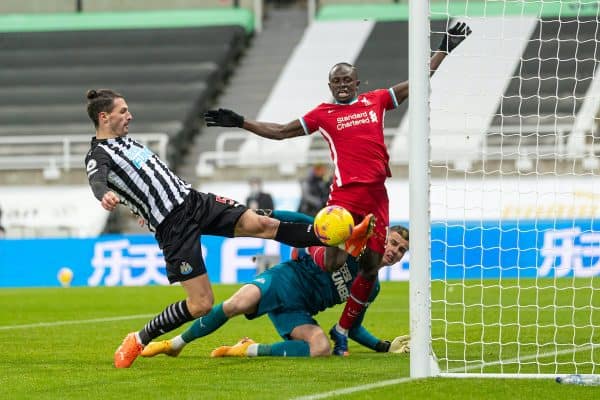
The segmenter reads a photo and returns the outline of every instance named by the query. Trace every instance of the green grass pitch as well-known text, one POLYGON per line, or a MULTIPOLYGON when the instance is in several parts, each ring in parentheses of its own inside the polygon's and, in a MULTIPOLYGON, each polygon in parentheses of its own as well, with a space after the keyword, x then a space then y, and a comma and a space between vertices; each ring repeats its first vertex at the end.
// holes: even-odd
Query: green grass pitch
MULTIPOLYGON (((507 379, 465 379, 431 378, 423 380, 409 380, 409 355, 377 354, 351 342, 350 357, 309 359, 293 358, 243 358, 211 359, 208 354, 216 346, 234 343, 245 335, 264 343, 280 340, 266 316, 252 322, 238 316, 214 334, 190 344, 176 359, 163 356, 137 360, 130 369, 118 370, 112 366, 112 354, 126 333, 141 328, 148 319, 172 302, 181 299, 183 292, 180 287, 156 287, 120 288, 15 289, 0 289, 0 399, 291 399, 303 397, 307 399, 327 398, 350 399, 565 399, 597 399, 600 395, 600 388, 557 385, 550 379, 527 380, 507 379)), ((390 339, 408 332, 408 283, 383 283, 380 295, 367 314, 365 326, 381 338, 390 339)), ((316 317, 326 330, 336 321, 341 310, 339 306, 316 317)), ((214 285, 216 302, 222 301, 235 291, 238 285, 214 285)), ((515 316, 505 315, 508 322, 515 316)), ((482 296, 476 290, 473 296, 482 296)), ((433 316, 439 315, 434 307, 433 316)))

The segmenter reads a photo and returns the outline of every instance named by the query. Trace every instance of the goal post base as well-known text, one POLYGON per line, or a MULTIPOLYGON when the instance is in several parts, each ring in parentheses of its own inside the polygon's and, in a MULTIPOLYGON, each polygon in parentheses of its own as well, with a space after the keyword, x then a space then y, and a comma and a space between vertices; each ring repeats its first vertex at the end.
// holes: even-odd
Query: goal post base
POLYGON ((448 378, 489 378, 496 379, 500 378, 517 379, 550 379, 554 380, 558 376, 570 375, 568 374, 545 374, 523 373, 522 374, 516 373, 455 373, 445 372, 438 375, 439 377, 448 378))

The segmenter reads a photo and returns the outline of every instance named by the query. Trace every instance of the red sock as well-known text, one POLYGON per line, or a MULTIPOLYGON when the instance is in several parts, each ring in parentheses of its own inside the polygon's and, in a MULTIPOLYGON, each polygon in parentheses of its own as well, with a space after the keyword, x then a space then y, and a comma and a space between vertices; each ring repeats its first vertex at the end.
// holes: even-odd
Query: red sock
POLYGON ((325 254, 325 247, 319 246, 312 246, 308 248, 308 252, 309 254, 312 258, 315 263, 323 270, 325 270, 324 266, 325 266, 324 260, 325 254))
POLYGON ((348 298, 343 312, 338 324, 344 329, 349 330, 353 325, 356 320, 361 314, 367 303, 376 280, 370 281, 364 278, 362 274, 358 274, 351 287, 350 294, 348 298))

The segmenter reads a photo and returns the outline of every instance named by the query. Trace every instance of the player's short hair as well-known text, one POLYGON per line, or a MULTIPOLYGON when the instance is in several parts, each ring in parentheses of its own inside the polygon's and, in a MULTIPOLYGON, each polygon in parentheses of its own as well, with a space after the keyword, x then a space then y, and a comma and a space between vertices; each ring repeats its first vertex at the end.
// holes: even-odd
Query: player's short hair
POLYGON ((347 62, 339 62, 332 66, 332 68, 331 68, 328 76, 331 77, 333 71, 341 67, 348 68, 354 70, 356 70, 355 66, 347 62))
POLYGON ((400 225, 390 226, 390 231, 396 232, 404 239, 409 242, 409 232, 408 228, 405 227, 400 225))
POLYGON ((114 99, 119 98, 124 98, 121 94, 109 89, 91 89, 86 92, 87 104, 87 112, 89 117, 93 122, 95 127, 97 128, 99 124, 98 116, 100 112, 111 112, 114 106, 114 99))

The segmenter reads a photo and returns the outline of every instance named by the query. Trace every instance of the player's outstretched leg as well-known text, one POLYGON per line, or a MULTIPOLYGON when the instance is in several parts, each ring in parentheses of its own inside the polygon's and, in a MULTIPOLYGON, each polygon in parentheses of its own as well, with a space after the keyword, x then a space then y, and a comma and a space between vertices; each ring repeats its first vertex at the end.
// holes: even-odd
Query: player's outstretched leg
POLYGON ((372 214, 368 214, 360 223, 354 226, 351 237, 345 242, 338 247, 344 250, 353 257, 358 257, 366 246, 368 240, 372 234, 376 223, 376 219, 372 214))
POLYGON ((243 357, 247 356, 247 351, 249 346, 256 343, 256 342, 246 336, 233 346, 221 346, 215 349, 211 353, 211 357, 243 357))
POLYGON ((128 368, 132 365, 135 360, 141 353, 144 347, 141 342, 136 332, 130 332, 124 339, 122 343, 115 352, 114 357, 114 364, 116 368, 128 368))
POLYGON ((164 354, 171 357, 177 357, 180 353, 184 347, 175 348, 172 343, 172 340, 161 340, 163 341, 152 342, 145 346, 145 347, 141 353, 141 356, 146 357, 152 357, 160 354, 164 354))
POLYGON ((333 326, 329 332, 330 336, 334 343, 334 347, 332 353, 333 355, 342 356, 349 356, 348 347, 348 336, 341 333, 336 330, 336 326, 333 326))

